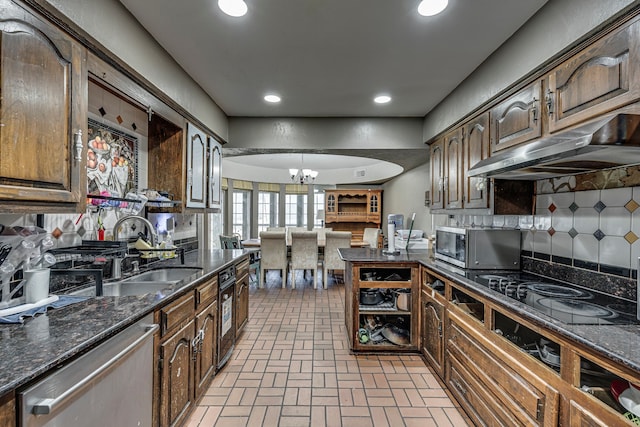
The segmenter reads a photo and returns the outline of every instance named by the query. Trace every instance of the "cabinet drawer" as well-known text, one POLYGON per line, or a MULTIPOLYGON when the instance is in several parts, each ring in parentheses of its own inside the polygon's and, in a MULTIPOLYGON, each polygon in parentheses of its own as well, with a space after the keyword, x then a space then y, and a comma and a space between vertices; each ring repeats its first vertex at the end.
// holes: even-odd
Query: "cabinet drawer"
POLYGON ((216 276, 214 278, 204 283, 197 286, 195 298, 196 298, 196 304, 199 308, 200 305, 205 305, 217 298, 218 290, 218 280, 216 276))
POLYGON ((249 259, 247 258, 237 264, 236 267, 236 272, 237 276, 239 276, 243 274, 248 273, 249 267, 249 259))
POLYGON ((195 300, 194 293, 191 292, 186 295, 165 307, 164 307, 159 311, 161 331, 161 335, 164 335, 176 327, 185 320, 193 316, 195 311, 195 300))
POLYGON ((483 384, 484 388, 491 391, 502 404, 511 409, 513 413, 524 425, 543 425, 547 426, 556 425, 558 400, 558 393, 546 387, 543 382, 524 367, 511 358, 501 358, 491 352, 469 334, 453 320, 449 326, 449 339, 447 345, 447 350, 464 364, 479 382, 483 384), (526 379, 517 372, 522 371, 526 373, 526 379), (548 410, 550 414, 544 414, 548 410))
POLYGON ((494 426, 502 426, 509 427, 523 425, 507 411, 504 406, 495 401, 491 394, 487 392, 485 386, 477 381, 471 373, 465 369, 463 363, 459 362, 455 357, 449 357, 447 364, 447 384, 449 388, 477 425, 494 426))

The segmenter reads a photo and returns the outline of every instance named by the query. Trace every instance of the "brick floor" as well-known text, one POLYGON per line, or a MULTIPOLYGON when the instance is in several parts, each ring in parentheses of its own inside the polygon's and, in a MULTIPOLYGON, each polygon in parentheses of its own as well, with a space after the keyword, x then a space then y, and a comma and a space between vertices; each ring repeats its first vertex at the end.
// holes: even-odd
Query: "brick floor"
POLYGON ((282 289, 279 277, 269 272, 265 289, 250 289, 250 318, 244 332, 238 340, 231 359, 216 377, 186 424, 190 427, 253 426, 331 427, 386 426, 394 427, 415 426, 463 427, 471 424, 455 402, 451 400, 431 370, 418 355, 354 355, 349 353, 344 322, 344 286, 330 281, 329 288, 314 290, 310 282, 298 277, 295 289, 282 289))

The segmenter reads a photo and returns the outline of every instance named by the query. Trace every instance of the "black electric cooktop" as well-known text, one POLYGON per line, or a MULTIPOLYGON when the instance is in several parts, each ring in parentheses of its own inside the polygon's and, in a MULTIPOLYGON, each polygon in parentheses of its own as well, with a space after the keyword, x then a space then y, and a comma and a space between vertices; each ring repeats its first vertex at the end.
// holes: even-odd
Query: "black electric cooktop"
POLYGON ((525 272, 472 271, 465 274, 468 279, 526 304, 553 318, 568 324, 614 324, 619 325, 640 323, 636 316, 636 303, 581 287, 525 272))

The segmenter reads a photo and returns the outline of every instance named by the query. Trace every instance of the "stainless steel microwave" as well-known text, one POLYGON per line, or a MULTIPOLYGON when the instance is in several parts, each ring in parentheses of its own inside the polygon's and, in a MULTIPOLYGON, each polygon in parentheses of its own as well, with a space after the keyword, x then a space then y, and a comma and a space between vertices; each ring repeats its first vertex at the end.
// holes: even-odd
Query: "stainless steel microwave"
POLYGON ((466 269, 520 269, 520 254, 521 234, 520 230, 493 228, 440 227, 436 227, 436 237, 434 254, 435 258, 466 269))

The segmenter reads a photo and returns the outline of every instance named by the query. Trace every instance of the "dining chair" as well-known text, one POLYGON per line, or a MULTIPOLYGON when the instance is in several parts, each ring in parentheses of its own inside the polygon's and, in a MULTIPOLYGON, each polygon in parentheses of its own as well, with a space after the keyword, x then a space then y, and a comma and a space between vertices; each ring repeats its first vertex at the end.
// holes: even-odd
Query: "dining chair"
MULTIPOLYGON (((250 264, 249 268, 250 276, 250 285, 256 284, 258 287, 262 287, 262 283, 260 271, 261 265, 261 255, 259 249, 256 253, 250 254, 250 264)), ((240 249, 244 248, 239 235, 235 234, 230 236, 220 235, 221 249, 240 249)))
POLYGON ((287 235, 286 236, 287 240, 287 244, 291 245, 292 239, 292 232, 307 231, 306 227, 288 226, 290 227, 286 227, 286 231, 287 235))
POLYGON ((266 283, 266 270, 280 270, 282 279, 282 288, 286 287, 287 275, 287 252, 286 235, 284 231, 260 231, 261 246, 260 250, 261 254, 261 265, 262 283, 266 283))
POLYGON ((347 231, 327 231, 326 233, 323 267, 323 285, 326 290, 328 283, 328 271, 343 270, 345 269, 345 262, 339 257, 338 249, 343 248, 351 248, 351 239, 352 233, 347 231))
MULTIPOLYGON (((314 288, 317 288, 318 273, 318 239, 316 231, 292 231, 291 236, 291 259, 290 268, 292 289, 295 289, 295 271, 300 269, 305 270, 313 270, 313 282, 314 288)), ((304 279, 304 270, 303 277, 304 279)))
POLYGON ((365 228, 363 234, 363 239, 362 237, 363 242, 368 244, 370 248, 378 248, 378 242, 381 231, 379 228, 365 228))
POLYGON ((220 235, 219 238, 220 238, 221 248, 224 249, 241 249, 242 247, 241 240, 240 242, 240 237, 237 235, 225 236, 227 235, 220 235))
POLYGON ((322 228, 316 228, 311 231, 316 231, 318 234, 318 241, 320 245, 322 241, 323 242, 324 242, 326 238, 326 233, 333 230, 332 228, 320 227, 322 228))

